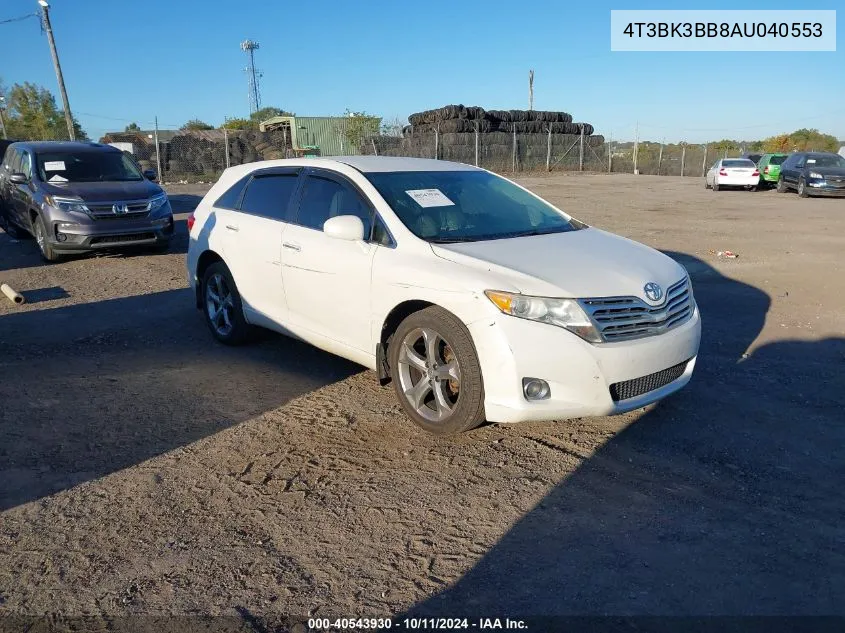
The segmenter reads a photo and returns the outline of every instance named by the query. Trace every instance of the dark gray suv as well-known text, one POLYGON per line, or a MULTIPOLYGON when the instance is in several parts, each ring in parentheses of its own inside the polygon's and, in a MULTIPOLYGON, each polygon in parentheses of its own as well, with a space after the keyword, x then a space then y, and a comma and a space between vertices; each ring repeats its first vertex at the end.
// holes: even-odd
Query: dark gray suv
POLYGON ((16 142, 7 147, 0 170, 0 226, 6 230, 23 229, 34 236, 43 257, 48 261, 57 261, 62 254, 83 252, 115 247, 145 245, 161 251, 167 250, 174 228, 172 210, 166 193, 154 182, 155 172, 142 172, 132 158, 117 148, 103 144, 80 142, 16 142))

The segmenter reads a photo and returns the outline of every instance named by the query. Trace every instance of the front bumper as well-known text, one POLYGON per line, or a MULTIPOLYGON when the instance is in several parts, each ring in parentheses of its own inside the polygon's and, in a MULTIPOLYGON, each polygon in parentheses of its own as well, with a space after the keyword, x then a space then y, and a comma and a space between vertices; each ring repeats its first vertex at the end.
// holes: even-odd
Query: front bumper
POLYGON ((480 359, 485 391, 485 409, 487 420, 494 422, 511 422, 549 420, 618 414, 653 403, 678 390, 689 382, 695 365, 700 340, 701 324, 697 306, 692 318, 681 326, 660 335, 635 340, 594 345, 561 328, 504 315, 468 325, 480 359), (611 385, 642 378, 680 365, 677 378, 653 390, 627 399, 615 400, 611 394, 611 385), (527 377, 543 379, 550 385, 551 396, 547 400, 527 401, 522 392, 522 379, 527 377))
POLYGON ((832 184, 824 180, 807 180, 807 191, 810 195, 815 196, 845 197, 845 183, 832 184))
POLYGON ((132 246, 157 245, 168 243, 174 232, 174 223, 172 214, 157 218, 146 218, 134 220, 110 219, 106 220, 100 219, 86 224, 57 221, 50 222, 48 229, 48 240, 55 251, 61 253, 81 252, 112 248, 132 246))

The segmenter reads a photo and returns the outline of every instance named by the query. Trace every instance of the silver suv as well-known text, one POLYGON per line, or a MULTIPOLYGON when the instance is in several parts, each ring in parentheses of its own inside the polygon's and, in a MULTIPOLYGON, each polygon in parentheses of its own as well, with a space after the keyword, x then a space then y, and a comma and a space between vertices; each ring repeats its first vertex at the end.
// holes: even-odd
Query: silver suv
POLYGON ((148 246, 161 251, 167 251, 174 229, 173 214, 167 195, 154 181, 155 171, 142 172, 132 158, 117 148, 107 145, 83 142, 15 142, 7 147, 0 170, 0 227, 9 232, 21 229, 33 235, 45 261, 57 261, 64 254, 127 246, 148 246))

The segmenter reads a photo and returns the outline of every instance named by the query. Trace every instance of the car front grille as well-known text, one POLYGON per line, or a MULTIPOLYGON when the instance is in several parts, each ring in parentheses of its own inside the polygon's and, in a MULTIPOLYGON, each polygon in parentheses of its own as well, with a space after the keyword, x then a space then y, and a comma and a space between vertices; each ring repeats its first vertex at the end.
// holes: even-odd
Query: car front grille
POLYGON ((636 397, 655 390, 668 384, 681 377, 690 361, 688 360, 669 368, 644 376, 630 380, 611 384, 609 388, 612 399, 616 402, 636 397))
POLYGON ((143 241, 155 239, 155 233, 151 232, 147 232, 143 233, 139 233, 123 235, 117 235, 97 237, 92 238, 90 243, 93 245, 96 244, 112 244, 143 241))
POLYGON ((149 200, 135 200, 133 201, 122 201, 95 203, 88 203, 87 206, 92 216, 96 219, 136 219, 147 216, 149 212, 149 200), (116 207, 121 209, 120 213, 115 211, 116 207), (126 210, 123 212, 124 206, 126 210))
POLYGON ((605 342, 611 342, 641 338, 660 334, 684 323, 692 316, 694 308, 689 281, 685 278, 669 287, 663 305, 651 307, 638 297, 613 297, 582 299, 580 302, 605 342))

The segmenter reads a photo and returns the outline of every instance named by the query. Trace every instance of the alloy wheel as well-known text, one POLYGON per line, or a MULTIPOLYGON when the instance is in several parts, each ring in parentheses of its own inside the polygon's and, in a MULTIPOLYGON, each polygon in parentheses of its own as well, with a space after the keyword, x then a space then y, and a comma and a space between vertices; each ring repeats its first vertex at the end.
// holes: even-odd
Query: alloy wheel
POLYGON ((398 357, 399 381, 402 392, 410 405, 421 417, 434 422, 443 422, 453 414, 460 395, 461 369, 453 350, 446 340, 431 328, 416 328, 408 333, 401 342, 398 357))
POLYGON ((40 221, 36 221, 34 229, 36 242, 41 252, 45 254, 45 236, 43 230, 42 225, 40 221))
POLYGON ((219 273, 215 273, 208 279, 206 287, 206 309, 208 318, 217 334, 223 337, 227 336, 232 332, 234 303, 232 293, 224 276, 219 273))

